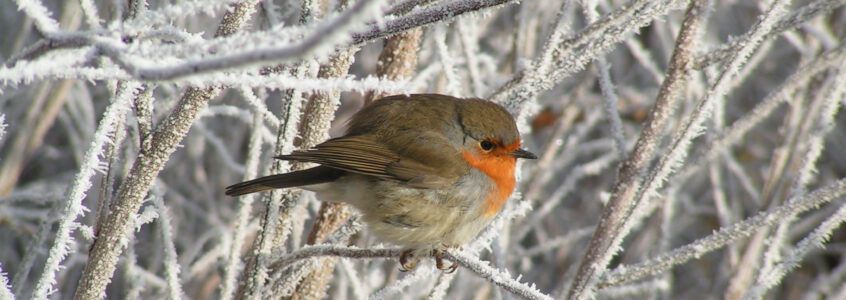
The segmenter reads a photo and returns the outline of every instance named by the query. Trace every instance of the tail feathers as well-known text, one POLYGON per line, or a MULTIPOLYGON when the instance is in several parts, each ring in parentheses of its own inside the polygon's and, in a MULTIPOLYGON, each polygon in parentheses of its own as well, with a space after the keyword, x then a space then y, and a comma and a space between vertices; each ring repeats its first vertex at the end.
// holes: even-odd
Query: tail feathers
POLYGON ((226 188, 225 194, 229 196, 237 196, 273 189, 286 188, 316 184, 330 182, 335 180, 343 175, 344 171, 321 166, 312 168, 288 173, 267 176, 235 184, 226 188))

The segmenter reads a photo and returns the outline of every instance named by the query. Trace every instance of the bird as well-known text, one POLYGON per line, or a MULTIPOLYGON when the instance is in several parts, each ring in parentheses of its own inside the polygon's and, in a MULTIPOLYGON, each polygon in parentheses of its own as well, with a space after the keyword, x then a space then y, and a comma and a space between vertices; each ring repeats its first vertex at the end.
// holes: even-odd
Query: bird
POLYGON ((274 157, 281 160, 314 163, 318 166, 303 170, 267 176, 235 184, 226 188, 225 195, 236 196, 273 189, 297 187, 315 192, 317 198, 323 201, 347 203, 360 212, 369 232, 379 240, 403 247, 399 260, 401 271, 411 270, 420 262, 419 257, 431 255, 438 269, 452 273, 458 266, 454 263, 447 267, 444 261, 444 251, 448 248, 458 248, 475 238, 498 214, 515 189, 515 171, 517 159, 537 159, 536 155, 522 148, 520 135, 514 118, 505 108, 491 101, 475 98, 464 99, 440 94, 410 94, 388 96, 366 105, 349 119, 345 135, 324 141, 312 148, 274 157))

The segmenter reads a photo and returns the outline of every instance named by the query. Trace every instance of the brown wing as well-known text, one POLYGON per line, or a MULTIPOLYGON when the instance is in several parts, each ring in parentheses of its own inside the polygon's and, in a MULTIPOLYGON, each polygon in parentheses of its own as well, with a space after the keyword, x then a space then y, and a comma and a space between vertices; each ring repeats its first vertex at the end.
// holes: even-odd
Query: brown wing
POLYGON ((385 179, 403 181, 411 186, 425 188, 432 188, 450 184, 455 180, 438 176, 435 169, 423 163, 408 159, 401 159, 396 152, 366 136, 346 136, 329 140, 305 151, 296 151, 287 155, 277 156, 278 159, 316 163, 328 167, 359 174, 385 179))
POLYGON ((229 196, 236 196, 273 189, 294 187, 324 183, 333 181, 345 174, 345 172, 340 170, 321 166, 312 168, 288 173, 267 176, 235 184, 227 187, 225 193, 229 196))

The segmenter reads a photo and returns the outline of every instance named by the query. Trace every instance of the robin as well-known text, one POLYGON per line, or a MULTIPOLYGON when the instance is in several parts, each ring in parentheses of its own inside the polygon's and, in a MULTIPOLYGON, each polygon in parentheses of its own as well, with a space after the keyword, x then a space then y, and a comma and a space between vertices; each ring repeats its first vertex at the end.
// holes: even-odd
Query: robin
POLYGON ((297 187, 316 192, 318 200, 348 203, 361 212, 370 232, 380 239, 406 248, 400 258, 401 270, 408 271, 420 262, 415 256, 427 254, 434 256, 437 268, 451 272, 455 270, 456 264, 446 267, 443 262, 443 250, 450 247, 459 247, 476 237, 501 209, 514 190, 516 159, 537 159, 534 154, 521 148, 521 140, 513 117, 502 107, 490 101, 479 99, 463 99, 437 94, 411 94, 385 97, 366 106, 351 118, 346 135, 328 140, 309 149, 275 157, 284 160, 317 163, 316 167, 304 170, 267 176, 226 187, 226 195, 235 196, 272 189, 297 187))

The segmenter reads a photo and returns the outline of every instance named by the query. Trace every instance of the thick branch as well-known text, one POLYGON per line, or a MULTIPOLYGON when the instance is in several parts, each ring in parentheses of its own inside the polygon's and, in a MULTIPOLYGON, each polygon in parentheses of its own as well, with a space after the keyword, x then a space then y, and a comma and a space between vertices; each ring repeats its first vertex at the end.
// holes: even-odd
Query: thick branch
MULTIPOLYGON (((137 158, 128 176, 118 191, 113 210, 102 227, 92 248, 74 299, 102 299, 105 295, 106 287, 113 275, 118 258, 132 229, 129 221, 136 214, 153 182, 194 122, 202 109, 206 107, 207 101, 217 95, 220 89, 216 88, 199 89, 191 88, 183 96, 176 108, 162 123, 153 135, 144 142, 137 158)), ((256 2, 245 2, 238 5, 224 17, 225 22, 220 27, 235 28, 243 25, 254 9, 256 2)), ((221 34, 231 33, 233 29, 220 29, 221 34)))

